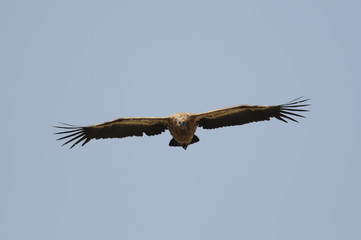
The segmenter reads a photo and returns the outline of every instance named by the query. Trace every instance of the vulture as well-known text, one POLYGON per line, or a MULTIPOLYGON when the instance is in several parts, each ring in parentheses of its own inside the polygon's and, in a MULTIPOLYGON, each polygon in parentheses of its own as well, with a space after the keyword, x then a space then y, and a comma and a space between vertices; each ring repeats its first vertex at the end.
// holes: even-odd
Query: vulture
POLYGON ((305 117, 300 113, 308 111, 305 107, 310 105, 306 103, 309 99, 301 97, 284 104, 267 106, 261 105, 240 105, 219 109, 197 114, 193 113, 178 113, 165 117, 148 117, 120 118, 100 124, 80 127, 68 124, 62 123, 62 126, 54 126, 63 130, 54 134, 64 135, 56 140, 66 140, 66 142, 62 145, 71 144, 70 149, 79 144, 83 146, 93 139, 122 138, 134 136, 143 136, 144 133, 149 136, 158 135, 168 130, 172 136, 169 146, 187 149, 188 145, 196 143, 200 140, 195 134, 197 127, 201 127, 205 129, 212 129, 231 126, 241 125, 254 122, 269 120, 275 118, 287 123, 287 119, 297 123, 296 117, 305 117))

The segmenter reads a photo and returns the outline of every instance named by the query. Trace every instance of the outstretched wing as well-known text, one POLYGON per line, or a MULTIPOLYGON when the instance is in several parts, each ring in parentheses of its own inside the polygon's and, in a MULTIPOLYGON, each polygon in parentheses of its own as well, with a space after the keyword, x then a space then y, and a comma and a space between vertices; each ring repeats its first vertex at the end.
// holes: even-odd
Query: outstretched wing
POLYGON ((84 146, 88 142, 92 139, 119 138, 134 136, 143 136, 143 132, 144 133, 149 136, 157 135, 162 133, 168 128, 167 123, 167 118, 118 118, 118 119, 100 124, 83 127, 79 127, 67 124, 62 124, 65 126, 54 126, 57 128, 64 129, 65 131, 54 133, 57 134, 62 134, 66 135, 56 140, 61 140, 66 139, 67 141, 62 145, 65 145, 69 143, 73 143, 71 148, 80 143, 84 146))
POLYGON ((253 122, 269 120, 273 117, 282 121, 287 122, 287 120, 298 122, 294 117, 305 117, 301 115, 294 112, 302 112, 309 111, 302 108, 310 105, 304 103, 310 99, 297 98, 297 99, 285 104, 273 106, 244 105, 242 105, 216 110, 207 112, 196 115, 196 121, 198 122, 198 126, 202 127, 206 129, 211 129, 229 126, 241 125, 253 122))

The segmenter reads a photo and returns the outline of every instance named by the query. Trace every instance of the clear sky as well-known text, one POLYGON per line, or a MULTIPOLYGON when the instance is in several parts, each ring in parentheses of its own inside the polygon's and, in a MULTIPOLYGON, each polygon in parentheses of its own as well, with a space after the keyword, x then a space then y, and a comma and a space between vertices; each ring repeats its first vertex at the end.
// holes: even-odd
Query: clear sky
POLYGON ((360 152, 361 26, 361 1, 197 1, 135 1, 15 1, 1 0, 0 5, 0 99, 1 113, 0 160, 0 239, 72 240, 79 239, 171 240, 265 239, 272 240, 361 239, 361 156, 360 152), (198 129, 197 134, 201 141, 186 149, 168 147, 170 133, 149 137, 91 141, 86 146, 69 149, 56 140, 54 125, 63 122, 82 126, 99 123, 121 117, 165 116, 178 112, 201 112, 241 104, 271 105, 284 103, 301 96, 311 98, 310 112, 298 123, 284 123, 277 120, 214 130, 198 129))

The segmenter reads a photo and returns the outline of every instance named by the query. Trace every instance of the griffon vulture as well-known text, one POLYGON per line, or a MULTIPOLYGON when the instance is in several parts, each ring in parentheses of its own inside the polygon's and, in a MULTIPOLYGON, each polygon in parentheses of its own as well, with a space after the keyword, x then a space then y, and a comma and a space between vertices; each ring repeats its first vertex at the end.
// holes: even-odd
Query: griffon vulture
POLYGON ((143 136, 144 133, 149 136, 158 135, 168 129, 173 138, 169 141, 169 146, 182 147, 187 150, 188 145, 198 142, 199 138, 195 134, 196 128, 201 127, 205 129, 213 129, 223 127, 247 124, 248 123, 269 120, 273 118, 286 122, 289 120, 299 122, 292 117, 305 117, 297 113, 308 111, 302 108, 310 105, 305 103, 308 99, 298 98, 288 103, 272 106, 250 105, 240 105, 206 112, 198 114, 188 113, 178 113, 165 117, 120 118, 104 123, 82 127, 79 127, 67 124, 63 126, 56 126, 54 127, 66 130, 55 134, 64 134, 66 135, 56 140, 68 139, 64 144, 73 143, 70 148, 80 143, 84 145, 93 139, 117 138, 121 138, 133 136, 143 136))

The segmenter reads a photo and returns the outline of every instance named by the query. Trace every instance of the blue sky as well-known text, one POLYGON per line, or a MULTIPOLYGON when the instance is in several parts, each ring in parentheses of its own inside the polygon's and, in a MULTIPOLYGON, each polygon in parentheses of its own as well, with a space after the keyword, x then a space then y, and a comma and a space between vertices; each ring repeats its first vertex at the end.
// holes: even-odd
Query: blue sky
POLYGON ((0 1, 0 96, 2 133, 0 139, 0 239, 208 239, 361 239, 361 206, 360 119, 361 37, 360 1, 0 1), (95 124, 121 117, 165 116, 178 112, 201 112, 241 104, 279 105, 301 96, 311 98, 311 111, 298 123, 284 123, 277 120, 209 131, 198 128, 197 134, 201 141, 186 150, 168 147, 169 133, 151 137, 91 141, 84 147, 69 149, 56 140, 53 126, 60 122, 81 125, 95 124))

